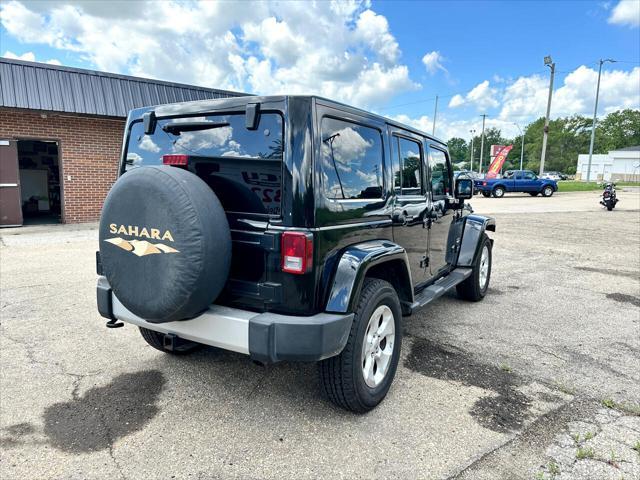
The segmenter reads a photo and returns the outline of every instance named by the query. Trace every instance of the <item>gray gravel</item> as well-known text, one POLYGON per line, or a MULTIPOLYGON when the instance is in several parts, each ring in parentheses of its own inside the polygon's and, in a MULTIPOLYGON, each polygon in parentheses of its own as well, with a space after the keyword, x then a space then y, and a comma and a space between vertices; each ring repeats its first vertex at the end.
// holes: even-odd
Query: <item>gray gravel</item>
POLYGON ((608 213, 598 207, 595 193, 559 194, 550 199, 523 197, 472 200, 476 212, 491 212, 497 220, 491 293, 481 304, 469 304, 449 295, 406 320, 403 360, 390 395, 378 409, 361 417, 338 410, 321 398, 313 364, 287 364, 259 367, 243 356, 208 348, 186 357, 173 357, 149 348, 132 326, 108 331, 95 309, 95 266, 96 232, 94 228, 52 227, 2 231, 0 246, 0 477, 4 479, 39 478, 442 478, 489 479, 510 478, 639 478, 640 455, 633 447, 640 437, 635 409, 640 408, 640 194, 633 190, 620 192, 620 208, 608 213), (593 449, 593 456, 576 459, 577 448, 593 449), (572 438, 593 431, 592 438, 572 438))

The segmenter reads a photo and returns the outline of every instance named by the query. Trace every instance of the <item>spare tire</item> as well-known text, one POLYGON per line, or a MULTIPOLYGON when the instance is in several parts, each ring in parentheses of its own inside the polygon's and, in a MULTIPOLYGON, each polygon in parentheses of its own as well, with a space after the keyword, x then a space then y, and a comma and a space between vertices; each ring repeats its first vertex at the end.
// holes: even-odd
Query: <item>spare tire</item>
POLYGON ((231 258, 231 240, 229 227, 223 208, 214 192, 196 175, 180 168, 168 166, 144 166, 126 172, 115 182, 106 199, 102 211, 99 230, 100 257, 104 274, 109 282, 117 299, 134 314, 152 323, 161 323, 191 318, 208 307, 219 295, 227 280, 231 258))

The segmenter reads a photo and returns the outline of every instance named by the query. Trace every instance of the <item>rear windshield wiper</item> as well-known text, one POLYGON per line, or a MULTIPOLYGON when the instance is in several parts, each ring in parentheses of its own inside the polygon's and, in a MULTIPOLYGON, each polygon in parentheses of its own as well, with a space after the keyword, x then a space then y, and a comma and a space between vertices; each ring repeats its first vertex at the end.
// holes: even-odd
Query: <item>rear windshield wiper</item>
POLYGON ((223 122, 217 123, 211 122, 196 121, 192 122, 173 122, 163 125, 162 130, 171 134, 178 135, 182 132, 199 131, 213 129, 217 128, 226 127, 230 125, 228 122, 223 122))

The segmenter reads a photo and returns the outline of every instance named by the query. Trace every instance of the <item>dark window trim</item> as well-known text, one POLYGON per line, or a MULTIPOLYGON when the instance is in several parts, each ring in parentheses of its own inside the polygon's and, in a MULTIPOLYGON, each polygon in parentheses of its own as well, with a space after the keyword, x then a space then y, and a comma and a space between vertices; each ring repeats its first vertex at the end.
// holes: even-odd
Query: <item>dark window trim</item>
MULTIPOLYGON (((319 133, 320 157, 321 155, 321 146, 323 141, 322 136, 322 123, 325 118, 341 121, 345 123, 349 123, 376 130, 380 136, 381 146, 380 150, 382 163, 382 196, 378 198, 359 198, 355 199, 349 198, 334 198, 327 196, 327 192, 324 183, 324 177, 320 175, 321 188, 323 197, 328 201, 341 203, 344 202, 376 203, 385 200, 387 196, 387 191, 385 187, 386 183, 386 176, 385 172, 386 166, 384 135, 382 129, 376 126, 362 122, 350 119, 346 119, 335 114, 327 113, 320 116, 318 128, 319 133)), ((324 162, 320 162, 320 168, 322 173, 324 173, 324 162)))

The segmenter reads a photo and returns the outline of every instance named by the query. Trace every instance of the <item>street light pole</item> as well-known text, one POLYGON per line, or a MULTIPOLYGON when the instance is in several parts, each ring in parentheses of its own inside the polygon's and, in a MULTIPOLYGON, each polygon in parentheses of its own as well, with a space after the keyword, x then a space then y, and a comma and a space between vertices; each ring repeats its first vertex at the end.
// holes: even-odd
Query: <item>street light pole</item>
POLYGON ((432 131, 432 135, 436 136, 435 135, 436 119, 437 116, 438 102, 438 97, 436 94, 435 100, 435 104, 433 122, 432 131))
POLYGON ((588 162, 587 176, 586 181, 589 182, 590 178, 592 158, 595 136, 597 118, 597 114, 599 94, 602 67, 605 62, 613 63, 617 61, 610 59, 599 59, 599 68, 597 84, 595 102, 591 136, 590 140, 590 144, 588 162))
POLYGON ((473 172, 473 166, 474 148, 473 150, 474 136, 476 131, 477 130, 474 129, 470 130, 471 138, 471 143, 470 162, 470 166, 469 171, 473 172))
POLYGON ((544 59, 544 64, 550 67, 551 71, 550 80, 548 100, 545 121, 543 133, 543 140, 541 157, 539 173, 541 177, 544 171, 544 166, 545 160, 549 126, 549 120, 553 88, 555 69, 555 64, 550 56, 546 56, 544 59))
POLYGON ((480 159, 479 174, 482 174, 483 161, 484 141, 485 122, 487 114, 484 114, 480 116, 482 116, 483 120, 482 124, 481 143, 480 159))
POLYGON ((524 145, 524 141, 525 139, 524 134, 520 126, 516 123, 513 124, 520 130, 522 140, 521 149, 520 167, 520 171, 524 170, 523 169, 523 163, 524 145))

